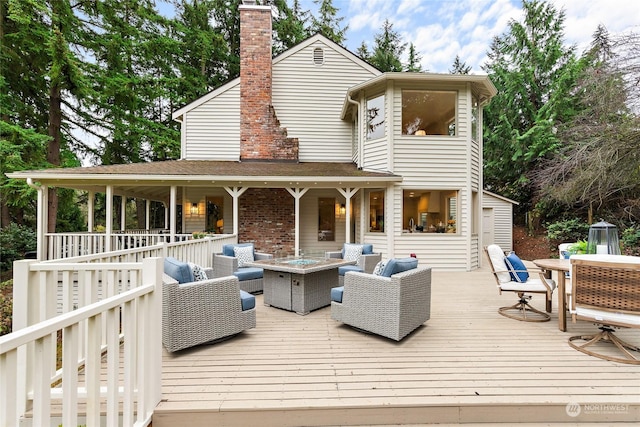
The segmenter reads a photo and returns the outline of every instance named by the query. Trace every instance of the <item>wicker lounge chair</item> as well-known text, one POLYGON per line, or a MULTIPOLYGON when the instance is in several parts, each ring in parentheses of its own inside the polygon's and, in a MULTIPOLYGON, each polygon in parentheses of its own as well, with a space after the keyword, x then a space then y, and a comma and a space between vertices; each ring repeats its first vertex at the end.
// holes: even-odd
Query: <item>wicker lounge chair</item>
MULTIPOLYGON (((263 292, 263 272, 261 268, 251 267, 241 267, 238 258, 234 254, 234 247, 241 247, 254 246, 250 243, 244 243, 242 244, 234 244, 224 245, 221 253, 213 254, 213 261, 214 277, 223 277, 233 275, 238 277, 240 284, 240 289, 250 293, 263 292)), ((262 253, 253 251, 253 261, 263 260, 272 258, 271 254, 262 253)))
POLYGON ((359 257, 356 265, 343 266, 338 269, 339 279, 339 284, 341 287, 344 283, 344 277, 347 272, 352 271, 370 273, 372 273, 377 263, 381 261, 381 253, 373 253, 373 244, 356 244, 344 243, 342 251, 329 251, 325 252, 325 257, 330 258, 345 259, 345 249, 349 246, 362 246, 362 252, 359 257))
MULTIPOLYGON (((341 302, 332 300, 331 307, 332 318, 361 330, 369 332, 399 341, 421 325, 430 318, 431 282, 431 267, 418 267, 385 277, 361 272, 348 272, 345 276, 341 298, 341 302)), ((339 299, 334 297, 335 293, 332 289, 332 299, 339 299)))
POLYGON ((622 363, 640 365, 640 346, 624 341, 614 334, 614 328, 640 328, 640 257, 615 255, 593 255, 575 255, 571 257, 572 279, 572 292, 570 306, 572 321, 583 320, 601 325, 599 333, 587 336, 581 335, 569 337, 569 343, 572 348, 589 355, 603 359, 622 363), (608 347, 602 343, 614 344, 608 347))
POLYGON ((217 340, 234 335, 256 326, 255 297, 247 293, 241 294, 238 279, 234 276, 230 276, 180 284, 177 280, 164 273, 163 278, 163 300, 162 341, 167 351, 172 352, 217 340))

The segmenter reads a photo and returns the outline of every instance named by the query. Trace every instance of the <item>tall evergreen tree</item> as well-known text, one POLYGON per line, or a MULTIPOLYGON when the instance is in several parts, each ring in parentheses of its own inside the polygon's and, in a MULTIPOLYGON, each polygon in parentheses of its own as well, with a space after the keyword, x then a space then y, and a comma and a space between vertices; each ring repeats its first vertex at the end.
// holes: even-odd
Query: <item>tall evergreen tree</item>
MULTIPOLYGON (((74 13, 68 0, 41 1, 37 0, 13 0, 1 3, 2 17, 2 60, 11 65, 4 77, 3 85, 7 92, 7 109, 2 111, 2 120, 11 125, 3 127, 2 142, 11 152, 10 144, 35 146, 30 142, 40 140, 37 135, 48 135, 45 158, 50 166, 61 166, 70 138, 72 121, 70 107, 79 105, 82 101, 86 90, 86 81, 80 68, 77 56, 80 22, 74 13), (14 128, 16 123, 22 130, 14 128), (10 134, 10 139, 4 139, 10 134)), ((49 207, 48 231, 55 232, 58 213, 58 190, 49 188, 49 207)), ((32 159, 40 159, 36 154, 32 159)), ((4 214, 8 208, 3 207, 4 214)), ((15 199, 12 204, 16 206, 15 199)))
POLYGON ((275 0, 274 4, 277 14, 273 22, 273 29, 275 34, 274 45, 274 56, 286 50, 301 42, 310 36, 307 26, 309 25, 310 15, 309 11, 302 10, 299 0, 294 0, 292 7, 289 7, 286 0, 275 0))
POLYGON ((372 53, 369 59, 370 63, 383 72, 398 72, 403 71, 403 66, 400 58, 406 47, 406 43, 401 43, 401 37, 399 33, 393 30, 393 25, 388 19, 384 21, 382 31, 374 36, 374 45, 372 53))
POLYGON ((334 6, 332 0, 314 0, 314 2, 318 7, 318 17, 312 16, 309 31, 312 34, 319 33, 330 39, 339 45, 343 45, 346 41, 346 32, 349 26, 341 27, 341 23, 344 19, 344 17, 337 17, 339 9, 334 6))
POLYGON ((408 60, 407 65, 405 71, 410 72, 421 72, 423 71, 422 67, 420 63, 422 59, 421 55, 419 55, 413 43, 409 44, 408 60))
POLYGON ((452 65, 452 69, 448 71, 452 74, 461 74, 466 75, 467 73, 468 75, 471 70, 471 66, 468 66, 465 62, 460 59, 459 55, 456 55, 456 56, 452 65))
POLYGON ((527 211, 531 208, 532 190, 527 174, 534 169, 540 160, 558 150, 562 145, 555 132, 557 124, 570 118, 574 112, 572 106, 571 93, 578 71, 578 67, 573 47, 566 47, 563 40, 564 11, 557 11, 551 3, 538 0, 523 0, 524 17, 523 23, 511 20, 506 33, 493 39, 488 55, 490 59, 484 67, 498 90, 498 94, 491 101, 484 116, 485 135, 484 142, 484 172, 486 186, 520 202, 520 209, 527 211))

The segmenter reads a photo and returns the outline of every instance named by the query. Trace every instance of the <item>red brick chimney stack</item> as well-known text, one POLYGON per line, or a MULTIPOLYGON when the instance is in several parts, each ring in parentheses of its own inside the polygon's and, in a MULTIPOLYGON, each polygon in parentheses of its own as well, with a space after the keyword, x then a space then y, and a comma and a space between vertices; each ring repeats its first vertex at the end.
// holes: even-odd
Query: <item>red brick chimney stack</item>
POLYGON ((255 1, 242 0, 244 4, 239 5, 240 17, 240 116, 240 160, 281 160, 298 161, 298 140, 294 138, 288 138, 286 129, 281 128, 272 104, 272 36, 271 6, 258 6, 255 1))

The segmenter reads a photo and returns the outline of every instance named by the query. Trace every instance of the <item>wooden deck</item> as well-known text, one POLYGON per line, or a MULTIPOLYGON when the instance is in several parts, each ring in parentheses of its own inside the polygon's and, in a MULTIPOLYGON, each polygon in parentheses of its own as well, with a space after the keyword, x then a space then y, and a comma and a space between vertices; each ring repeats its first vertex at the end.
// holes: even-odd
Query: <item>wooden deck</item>
MULTIPOLYGON (((331 319, 329 306, 304 316, 263 305, 261 294, 257 298, 257 327, 224 342, 202 346, 171 355, 165 352, 163 358, 162 399, 153 416, 153 426, 252 426, 409 425, 472 423, 559 423, 632 422, 640 420, 640 367, 601 360, 573 350, 566 341, 570 336, 595 331, 594 325, 584 322, 568 323, 568 332, 559 331, 555 303, 552 321, 543 323, 524 323, 497 314, 498 307, 516 302, 512 292, 499 295, 491 273, 483 269, 467 273, 433 272, 432 313, 430 320, 399 343, 357 331, 331 319)), ((635 343, 640 343, 640 331, 624 330, 618 334, 635 343)), ((543 297, 535 296, 532 304, 543 309, 543 297)))

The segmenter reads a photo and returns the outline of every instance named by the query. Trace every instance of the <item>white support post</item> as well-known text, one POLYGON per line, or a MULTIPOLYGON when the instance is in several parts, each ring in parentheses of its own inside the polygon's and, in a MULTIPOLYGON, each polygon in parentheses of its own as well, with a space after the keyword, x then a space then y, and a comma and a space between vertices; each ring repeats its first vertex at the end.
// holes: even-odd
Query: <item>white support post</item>
POLYGON ((345 208, 346 206, 345 229, 345 243, 351 243, 351 209, 350 207, 351 203, 351 199, 359 190, 359 188, 338 188, 339 193, 344 196, 346 201, 345 208))
POLYGON ((294 252, 296 256, 300 255, 300 200, 305 193, 310 189, 308 188, 285 188, 294 198, 295 202, 295 239, 294 252))
POLYGON ((94 220, 95 198, 95 193, 92 191, 88 191, 87 196, 87 230, 89 233, 93 232, 94 226, 94 220))
POLYGON ((120 230, 124 232, 126 229, 126 206, 127 200, 126 196, 122 195, 121 198, 121 215, 120 230))
POLYGON ((165 230, 169 229, 169 210, 168 205, 164 202, 163 201, 164 213, 164 228, 165 230))
POLYGON ((173 185, 170 188, 170 204, 169 208, 170 218, 170 222, 169 226, 170 232, 170 237, 172 242, 175 241, 176 227, 176 222, 177 214, 176 216, 177 204, 177 186, 173 185))
POLYGON ((48 187, 43 185, 39 187, 37 197, 38 197, 37 210, 37 259, 42 261, 47 260, 47 250, 46 243, 47 241, 46 236, 48 232, 48 187))
POLYGON ((232 196, 233 200, 233 233, 237 238, 239 231, 239 198, 243 193, 247 191, 248 187, 224 187, 228 194, 232 196))
POLYGON ((106 203, 106 227, 105 234, 106 234, 105 247, 104 249, 107 253, 111 251, 111 245, 113 230, 113 186, 109 184, 106 188, 106 197, 105 195, 106 203))
POLYGON ((145 201, 145 228, 149 233, 150 227, 150 206, 151 200, 147 199, 145 201))

